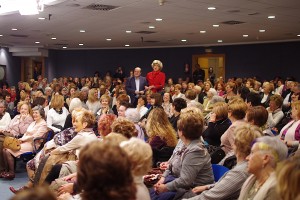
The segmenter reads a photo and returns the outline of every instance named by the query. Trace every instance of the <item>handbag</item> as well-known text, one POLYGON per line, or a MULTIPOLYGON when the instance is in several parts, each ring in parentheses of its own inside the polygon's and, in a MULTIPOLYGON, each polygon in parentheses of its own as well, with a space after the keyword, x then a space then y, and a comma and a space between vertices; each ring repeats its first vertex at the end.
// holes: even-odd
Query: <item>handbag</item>
POLYGON ((9 149, 13 151, 19 151, 21 148, 21 141, 16 138, 8 136, 7 136, 4 138, 3 147, 9 149))
POLYGON ((211 162, 212 164, 216 164, 220 162, 225 156, 226 155, 223 149, 221 148, 224 146, 215 146, 207 144, 203 146, 207 149, 207 150, 211 157, 211 162))

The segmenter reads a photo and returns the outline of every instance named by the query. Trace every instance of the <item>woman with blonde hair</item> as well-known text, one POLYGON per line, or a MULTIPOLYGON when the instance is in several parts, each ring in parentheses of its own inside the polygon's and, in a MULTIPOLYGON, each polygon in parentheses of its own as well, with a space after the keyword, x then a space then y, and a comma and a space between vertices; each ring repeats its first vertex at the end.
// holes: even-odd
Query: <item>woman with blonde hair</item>
POLYGON ((89 90, 88 95, 88 99, 86 103, 86 104, 88 107, 88 109, 96 115, 97 112, 101 107, 100 101, 98 99, 98 90, 94 88, 93 88, 89 90))
POLYGON ((169 159, 172 154, 172 152, 177 143, 177 138, 176 133, 168 119, 168 118, 165 112, 162 108, 154 108, 150 113, 147 119, 146 126, 146 133, 148 136, 148 142, 154 151, 153 160, 154 165, 159 161, 165 161, 169 159), (162 148, 169 148, 169 151, 167 152, 163 155, 160 154, 160 150, 164 149, 162 148))
POLYGON ((157 92, 161 92, 165 84, 165 73, 161 72, 163 65, 161 61, 159 60, 154 60, 151 65, 153 69, 153 71, 148 73, 146 77, 147 80, 149 85, 145 87, 146 90, 150 90, 155 93, 157 92))

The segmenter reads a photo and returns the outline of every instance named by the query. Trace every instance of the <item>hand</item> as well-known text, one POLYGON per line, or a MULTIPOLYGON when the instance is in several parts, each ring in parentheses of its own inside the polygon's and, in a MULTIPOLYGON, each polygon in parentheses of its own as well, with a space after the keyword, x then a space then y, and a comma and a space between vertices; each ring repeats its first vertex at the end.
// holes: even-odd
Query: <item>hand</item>
POLYGON ((73 192, 73 185, 75 184, 71 183, 69 183, 62 185, 58 190, 58 194, 59 196, 65 193, 69 193, 72 194, 73 192))
POLYGON ((62 200, 71 199, 72 197, 72 195, 68 193, 63 193, 62 195, 58 196, 57 200, 62 200))
POLYGON ((22 121, 23 120, 27 117, 28 113, 23 113, 25 114, 20 114, 21 116, 22 121))
POLYGON ((144 94, 144 91, 142 91, 138 92, 142 95, 144 94))
POLYGON ((154 185, 158 185, 157 186, 164 183, 165 179, 165 177, 161 177, 160 180, 154 185))
POLYGON ((135 93, 137 95, 139 95, 139 91, 136 90, 135 93))
POLYGON ((156 184, 154 187, 154 191, 155 189, 156 193, 160 194, 168 191, 168 190, 165 184, 156 184))
POLYGON ((216 122, 216 114, 215 113, 211 113, 210 118, 210 122, 216 122))
POLYGON ((163 162, 159 164, 161 165, 158 167, 162 170, 166 170, 169 166, 169 163, 167 162, 163 162))
POLYGON ((68 175, 62 178, 64 181, 75 181, 77 177, 77 173, 73 173, 73 174, 68 175))
POLYGON ((198 186, 192 189, 192 192, 196 194, 200 193, 208 189, 208 186, 204 185, 206 186, 198 186))

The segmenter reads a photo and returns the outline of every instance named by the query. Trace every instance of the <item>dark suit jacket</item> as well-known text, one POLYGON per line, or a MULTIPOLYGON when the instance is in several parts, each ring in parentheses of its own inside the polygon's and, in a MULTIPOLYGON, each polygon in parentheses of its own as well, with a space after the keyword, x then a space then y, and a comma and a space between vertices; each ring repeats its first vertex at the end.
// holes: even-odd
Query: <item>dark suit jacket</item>
MULTIPOLYGON (((126 82, 126 91, 129 96, 130 96, 131 100, 131 101, 135 100, 135 95, 136 97, 135 91, 137 90, 136 87, 135 81, 135 77, 133 77, 129 78, 126 82)), ((140 76, 139 79, 140 79, 139 90, 140 91, 145 91, 145 86, 148 86, 147 81, 145 77, 140 76)))

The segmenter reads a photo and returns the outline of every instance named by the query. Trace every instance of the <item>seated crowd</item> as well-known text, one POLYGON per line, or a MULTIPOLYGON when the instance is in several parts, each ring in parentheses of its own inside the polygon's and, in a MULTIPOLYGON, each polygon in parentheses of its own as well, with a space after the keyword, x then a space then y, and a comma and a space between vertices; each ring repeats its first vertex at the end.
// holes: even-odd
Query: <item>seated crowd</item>
POLYGON ((175 85, 172 77, 166 81, 166 75, 162 72, 163 64, 158 60, 154 60, 152 64, 153 71, 149 72, 146 77, 141 76, 141 68, 136 67, 127 79, 119 67, 114 75, 108 74, 102 79, 97 72, 93 78, 64 77, 55 79, 51 82, 41 76, 28 82, 19 82, 17 87, 9 87, 7 83, 2 83, 0 105, 0 179, 11 180, 19 175, 15 172, 15 159, 31 153, 26 165, 29 181, 21 188, 10 187, 11 191, 17 194, 12 199, 44 198, 49 199, 117 200, 184 199, 202 200, 213 199, 280 199, 285 200, 300 199, 300 146, 300 84, 289 77, 285 80, 278 78, 268 81, 261 81, 255 78, 232 78, 225 82, 221 76, 215 80, 180 80, 175 85), (18 138, 21 147, 17 150, 3 144, 8 137, 18 138), (217 180, 215 166, 221 165, 229 170, 217 180))

